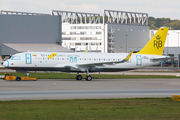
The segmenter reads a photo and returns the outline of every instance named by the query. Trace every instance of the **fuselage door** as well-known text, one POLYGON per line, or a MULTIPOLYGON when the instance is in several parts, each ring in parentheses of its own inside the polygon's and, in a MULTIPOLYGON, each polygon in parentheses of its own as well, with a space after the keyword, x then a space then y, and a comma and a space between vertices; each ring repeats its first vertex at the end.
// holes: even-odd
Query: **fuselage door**
POLYGON ((141 55, 136 55, 136 65, 141 66, 142 64, 142 59, 141 55))
POLYGON ((32 62, 32 58, 30 53, 26 53, 25 56, 26 65, 27 64, 31 64, 32 62))

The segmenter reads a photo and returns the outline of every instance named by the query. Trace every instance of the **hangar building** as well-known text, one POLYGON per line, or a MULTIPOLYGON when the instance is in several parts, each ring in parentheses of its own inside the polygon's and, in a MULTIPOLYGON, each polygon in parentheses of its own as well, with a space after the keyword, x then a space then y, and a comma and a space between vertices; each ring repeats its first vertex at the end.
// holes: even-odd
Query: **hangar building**
POLYGON ((54 15, 61 15, 62 17, 62 46, 75 51, 78 52, 82 52, 88 49, 88 51, 95 52, 113 53, 116 52, 129 52, 132 50, 138 51, 143 48, 145 44, 149 41, 149 34, 150 28, 148 25, 148 14, 146 13, 130 12, 123 11, 105 10, 103 12, 103 16, 100 16, 100 14, 92 13, 73 12, 67 11, 59 11, 53 10, 52 13, 54 15))
POLYGON ((0 55, 3 57, 11 55, 20 52, 34 51, 45 52, 54 50, 59 51, 71 51, 67 49, 66 49, 61 46, 61 16, 53 16, 49 14, 29 13, 21 12, 5 11, 1 11, 0 18, 0 55))

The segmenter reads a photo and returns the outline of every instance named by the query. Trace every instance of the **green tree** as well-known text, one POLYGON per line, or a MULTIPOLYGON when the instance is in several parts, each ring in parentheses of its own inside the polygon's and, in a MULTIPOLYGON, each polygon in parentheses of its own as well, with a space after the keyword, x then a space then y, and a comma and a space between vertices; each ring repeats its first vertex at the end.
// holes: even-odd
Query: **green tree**
POLYGON ((160 27, 165 26, 170 26, 170 23, 167 21, 163 21, 160 23, 160 27))
POLYGON ((163 26, 167 26, 172 28, 170 29, 179 30, 180 29, 179 24, 180 26, 180 20, 172 20, 169 18, 159 18, 149 17, 148 21, 149 19, 149 25, 151 29, 155 29, 155 30, 163 26))
POLYGON ((148 20, 148 24, 149 22, 150 29, 154 29, 155 30, 156 29, 155 24, 155 18, 153 17, 149 17, 148 20))
POLYGON ((158 29, 159 28, 162 21, 162 19, 161 18, 157 18, 155 21, 155 25, 158 29))
POLYGON ((150 27, 150 29, 156 30, 157 29, 153 23, 150 27))
POLYGON ((170 27, 174 30, 180 30, 180 21, 178 20, 172 20, 174 21, 170 23, 170 27))

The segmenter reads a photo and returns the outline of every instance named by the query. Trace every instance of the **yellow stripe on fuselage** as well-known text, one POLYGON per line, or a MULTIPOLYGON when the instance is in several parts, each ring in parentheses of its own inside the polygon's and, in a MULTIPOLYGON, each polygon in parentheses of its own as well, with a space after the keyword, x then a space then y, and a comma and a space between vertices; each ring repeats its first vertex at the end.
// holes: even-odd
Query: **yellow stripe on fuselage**
POLYGON ((48 57, 50 59, 55 58, 53 57, 57 55, 57 53, 53 53, 48 57))

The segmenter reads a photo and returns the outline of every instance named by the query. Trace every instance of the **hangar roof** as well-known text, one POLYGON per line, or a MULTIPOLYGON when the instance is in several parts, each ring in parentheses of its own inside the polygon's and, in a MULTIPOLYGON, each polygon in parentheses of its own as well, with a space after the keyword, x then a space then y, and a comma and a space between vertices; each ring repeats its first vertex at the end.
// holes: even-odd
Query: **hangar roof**
POLYGON ((3 43, 3 45, 7 46, 9 48, 14 50, 18 52, 28 52, 26 51, 35 52, 72 52, 72 51, 61 46, 57 44, 25 44, 21 43, 23 44, 19 43, 3 43))

